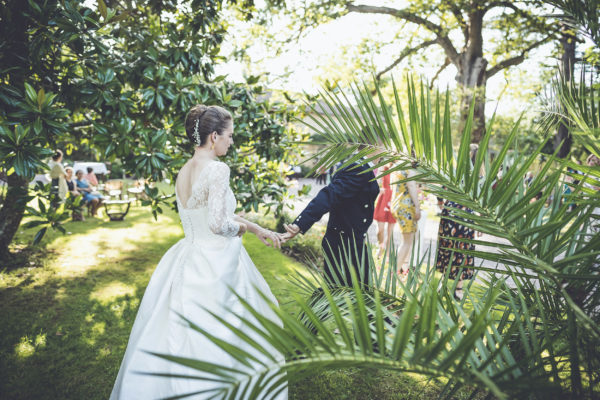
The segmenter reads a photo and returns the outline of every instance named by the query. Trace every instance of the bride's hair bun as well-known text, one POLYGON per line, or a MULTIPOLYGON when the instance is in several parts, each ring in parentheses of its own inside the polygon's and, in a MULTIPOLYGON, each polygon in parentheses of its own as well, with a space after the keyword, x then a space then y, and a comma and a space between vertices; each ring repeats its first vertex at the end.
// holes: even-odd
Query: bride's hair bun
POLYGON ((186 117, 185 124, 186 134, 191 142, 198 146, 203 146, 206 142, 209 135, 215 131, 221 136, 232 118, 231 114, 225 109, 219 106, 212 105, 208 106, 199 104, 191 108, 186 117))

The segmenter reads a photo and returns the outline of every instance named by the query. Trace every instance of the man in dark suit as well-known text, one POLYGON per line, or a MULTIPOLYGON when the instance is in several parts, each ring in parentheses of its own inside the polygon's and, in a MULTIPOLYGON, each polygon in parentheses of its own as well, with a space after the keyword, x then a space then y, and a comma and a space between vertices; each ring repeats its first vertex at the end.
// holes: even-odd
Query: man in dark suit
POLYGON ((379 192, 379 186, 372 171, 366 172, 373 165, 370 163, 360 166, 353 164, 336 172, 329 185, 323 188, 299 215, 292 224, 284 226, 288 232, 284 236, 284 240, 289 240, 299 233, 304 233, 328 211, 329 219, 326 232, 322 242, 323 251, 326 257, 325 274, 329 284, 335 286, 352 286, 350 268, 353 267, 360 282, 367 284, 369 279, 368 258, 364 251, 367 231, 373 220, 374 204, 379 192), (363 268, 359 268, 362 262, 363 268))

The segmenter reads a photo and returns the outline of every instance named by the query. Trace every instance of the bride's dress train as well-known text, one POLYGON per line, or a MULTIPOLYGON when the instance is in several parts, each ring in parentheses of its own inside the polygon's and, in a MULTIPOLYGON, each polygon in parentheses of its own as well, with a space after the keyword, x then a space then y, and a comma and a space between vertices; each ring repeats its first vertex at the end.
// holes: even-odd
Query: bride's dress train
MULTIPOLYGON (((182 204, 183 199, 177 198, 178 206, 185 237, 167 251, 159 263, 149 282, 138 311, 120 369, 110 399, 156 399, 213 389, 215 383, 198 380, 150 376, 138 373, 166 373, 188 375, 197 375, 201 373, 147 353, 151 352, 178 356, 223 364, 238 369, 240 364, 202 335, 185 325, 182 316, 219 338, 265 359, 246 344, 236 340, 236 336, 227 328, 213 318, 205 309, 211 311, 240 328, 241 323, 226 310, 229 309, 251 320, 252 316, 241 304, 233 292, 237 293, 258 312, 280 323, 277 317, 256 291, 255 286, 273 302, 277 303, 264 279, 254 265, 237 234, 240 225, 233 220, 236 200, 229 186, 229 168, 221 162, 211 161, 201 172, 191 191, 190 198, 182 204)), ((211 392, 188 397, 194 399, 211 397, 216 392, 211 392)), ((288 399, 286 389, 276 399, 288 399)), ((266 348, 270 348, 262 339, 257 339, 266 348)))

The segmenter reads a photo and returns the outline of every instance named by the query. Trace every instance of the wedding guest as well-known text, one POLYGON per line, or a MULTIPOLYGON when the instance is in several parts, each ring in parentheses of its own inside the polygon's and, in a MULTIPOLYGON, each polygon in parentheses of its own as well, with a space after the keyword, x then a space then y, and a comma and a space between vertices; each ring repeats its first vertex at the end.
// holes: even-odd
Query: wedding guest
POLYGON ((66 173, 65 178, 66 183, 68 190, 69 193, 75 197, 80 195, 81 194, 77 189, 77 187, 73 179, 73 168, 69 166, 68 166, 64 168, 66 173))
MULTIPOLYGON (((390 174, 389 174, 380 179, 380 193, 376 201, 373 219, 377 222, 377 237, 379 249, 376 256, 381 257, 390 242, 396 221, 391 212, 392 189, 390 186, 390 174)), ((391 167, 387 165, 383 168, 383 172, 388 171, 391 167)))
MULTIPOLYGON (((593 167, 598 168, 600 165, 600 159, 596 156, 594 154, 590 154, 586 160, 586 165, 589 167, 593 167)), ((590 224, 589 231, 590 233, 595 234, 600 231, 600 223, 597 219, 593 219, 590 224)), ((594 185, 590 183, 585 183, 584 185, 585 187, 596 191, 600 191, 600 187, 594 185)), ((600 215, 600 206, 594 208, 593 215, 600 215)))
POLYGON ((63 154, 64 153, 60 150, 58 148, 52 156, 52 159, 49 163, 51 183, 52 192, 57 195, 61 202, 65 200, 68 189, 67 184, 65 179, 67 174, 65 169, 62 164, 63 154))
POLYGON ((316 179, 317 184, 326 184, 326 175, 327 173, 325 168, 323 167, 321 167, 318 172, 316 179))
POLYGON ((91 185, 95 187, 98 186, 98 180, 94 172, 92 167, 87 167, 87 173, 84 177, 91 185))
MULTIPOLYGON (((82 194, 77 190, 77 186, 73 177, 73 168, 69 166, 65 167, 66 174, 65 178, 67 187, 68 188, 68 192, 74 199, 82 194)), ((80 209, 74 209, 72 215, 73 221, 81 221, 85 220, 85 219, 80 209)))
MULTIPOLYGON (((600 159, 596 156, 594 154, 590 154, 587 158, 586 161, 586 165, 589 167, 599 167, 600 165, 600 159)), ((591 185, 587 185, 590 187, 593 187, 597 189, 595 190, 599 190, 600 189, 591 185)))
POLYGON ((399 171, 394 174, 393 181, 394 190, 391 201, 391 212, 398 223, 402 236, 402 243, 397 252, 397 271, 404 280, 409 272, 408 265, 403 265, 406 263, 414 242, 418 225, 417 224, 421 217, 420 203, 418 197, 418 193, 417 186, 414 180, 406 182, 400 182, 414 176, 412 169, 407 171, 399 171))
POLYGON ((99 207, 103 204, 103 197, 99 194, 94 192, 92 188, 88 182, 83 178, 84 174, 82 170, 78 170, 76 173, 76 178, 75 182, 78 190, 83 196, 83 201, 90 204, 91 208, 90 212, 92 216, 96 216, 97 211, 99 207))
MULTIPOLYGON (((467 279, 472 279, 473 275, 474 257, 455 250, 453 249, 469 250, 473 251, 476 248, 474 244, 455 239, 468 239, 473 240, 476 232, 471 228, 449 219, 451 217, 464 220, 462 217, 455 214, 454 210, 462 210, 472 214, 473 211, 460 204, 450 200, 445 200, 442 212, 442 217, 439 224, 437 250, 436 264, 436 268, 444 275, 449 267, 449 279, 453 280, 458 279, 454 295, 456 299, 461 300, 463 296, 463 281, 467 279)), ((471 161, 474 165, 478 148, 477 144, 471 144, 470 153, 471 161)))

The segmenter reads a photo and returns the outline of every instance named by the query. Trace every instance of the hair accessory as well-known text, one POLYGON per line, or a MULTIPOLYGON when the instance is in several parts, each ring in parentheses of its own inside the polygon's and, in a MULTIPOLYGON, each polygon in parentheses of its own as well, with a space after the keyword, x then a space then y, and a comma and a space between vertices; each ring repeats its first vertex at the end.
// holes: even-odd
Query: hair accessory
POLYGON ((199 118, 198 118, 195 123, 195 126, 193 134, 194 139, 196 143, 196 145, 200 146, 201 144, 201 138, 199 132, 199 118))

